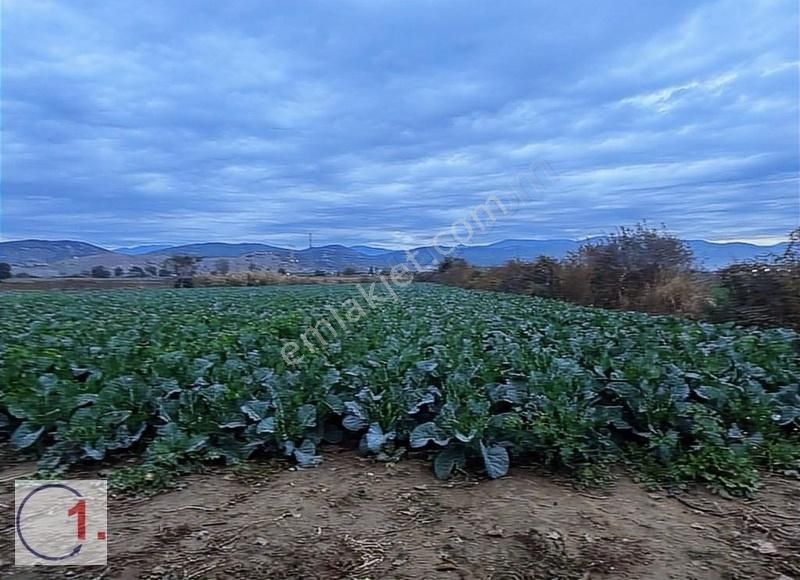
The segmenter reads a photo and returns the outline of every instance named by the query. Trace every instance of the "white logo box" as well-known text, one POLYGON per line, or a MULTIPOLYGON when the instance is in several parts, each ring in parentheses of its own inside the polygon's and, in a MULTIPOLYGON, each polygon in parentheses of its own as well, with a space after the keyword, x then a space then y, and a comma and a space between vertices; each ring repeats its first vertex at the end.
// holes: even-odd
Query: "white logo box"
POLYGON ((50 566, 79 565, 90 566, 105 565, 107 561, 108 528, 107 523, 107 480, 16 480, 14 521, 15 541, 15 565, 20 566, 50 566))

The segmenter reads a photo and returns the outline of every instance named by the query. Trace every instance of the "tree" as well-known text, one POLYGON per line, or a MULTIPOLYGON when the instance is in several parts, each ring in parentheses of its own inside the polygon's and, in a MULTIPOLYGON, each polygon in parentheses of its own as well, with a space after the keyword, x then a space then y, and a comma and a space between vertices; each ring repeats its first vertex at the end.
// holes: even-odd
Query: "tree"
POLYGON ((347 276, 353 276, 357 274, 358 273, 355 267, 349 266, 342 271, 342 275, 347 276))
POLYGON ((215 269, 217 274, 222 275, 227 275, 230 271, 230 264, 229 260, 222 258, 224 259, 218 259, 215 263, 215 269))
POLYGON ((729 265, 717 272, 722 291, 716 300, 714 316, 715 320, 722 321, 734 320, 738 322, 768 326, 779 326, 800 328, 800 227, 790 233, 788 246, 782 256, 768 256, 747 262, 729 265))
POLYGON ((8 279, 12 277, 12 272, 11 265, 7 263, 3 262, 0 265, 0 280, 8 279))
POLYGON ((153 265, 149 265, 145 267, 145 271, 150 275, 153 276, 157 276, 158 274, 158 270, 156 266, 153 265))
POLYGON ((114 276, 119 277, 123 275, 124 274, 124 270, 122 267, 118 266, 114 268, 114 276))
POLYGON ((278 271, 279 274, 283 274, 283 275, 287 274, 287 272, 285 268, 281 267, 279 267, 277 271, 278 271))
POLYGON ((792 264, 796 266, 800 266, 800 226, 789 233, 789 240, 784 254, 779 261, 789 264, 792 264))
POLYGON ((139 266, 131 266, 129 269, 129 274, 133 277, 145 277, 145 273, 143 269, 139 266))
POLYGON ((201 260, 201 258, 187 255, 175 255, 164 261, 163 266, 166 269, 172 270, 177 276, 192 276, 195 272, 195 264, 201 260))
POLYGON ((175 288, 190 288, 194 286, 193 277, 196 270, 195 266, 202 258, 186 255, 175 255, 164 262, 164 268, 171 268, 176 275, 175 288))
POLYGON ((469 267, 465 259, 448 256, 438 265, 438 272, 442 273, 452 269, 463 269, 469 267))
POLYGON ((91 277, 96 278, 107 278, 111 277, 111 273, 108 269, 101 265, 97 265, 92 268, 90 273, 91 277))

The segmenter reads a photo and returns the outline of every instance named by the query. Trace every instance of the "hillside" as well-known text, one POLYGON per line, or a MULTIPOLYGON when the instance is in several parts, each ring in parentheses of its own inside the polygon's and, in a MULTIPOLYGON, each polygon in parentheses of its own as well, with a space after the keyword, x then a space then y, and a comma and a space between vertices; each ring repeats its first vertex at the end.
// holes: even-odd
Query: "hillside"
POLYGON ((128 247, 119 247, 114 249, 113 252, 131 255, 140 255, 150 253, 155 253, 159 251, 166 250, 173 246, 169 244, 146 244, 148 245, 143 245, 128 247))
POLYGON ((507 240, 484 246, 460 247, 456 254, 472 264, 479 266, 488 266, 500 264, 512 259, 530 260, 541 255, 557 258, 562 258, 579 247, 581 242, 573 240, 557 239, 555 240, 507 240))
POLYGON ((700 240, 691 240, 687 243, 694 253, 696 262, 707 269, 717 269, 732 263, 762 258, 770 255, 783 255, 788 247, 788 243, 784 242, 770 246, 758 246, 751 244, 738 242, 724 243, 717 243, 700 240))
POLYGON ((365 270, 371 267, 379 267, 387 263, 379 256, 369 256, 348 247, 340 245, 327 245, 318 247, 308 248, 295 253, 299 266, 307 269, 331 271, 340 271, 349 267, 359 270, 365 270))
POLYGON ((384 254, 392 252, 393 250, 383 248, 379 248, 365 245, 354 245, 349 248, 366 255, 371 256, 375 256, 384 254))
POLYGON ((220 243, 208 242, 203 243, 173 246, 168 246, 155 251, 148 252, 148 254, 185 255, 196 256, 208 258, 237 257, 250 253, 278 253, 282 255, 287 255, 290 250, 260 243, 220 243))
POLYGON ((5 242, 0 243, 0 260, 14 265, 33 264, 51 264, 65 259, 81 257, 99 254, 112 254, 110 250, 84 242, 67 240, 51 241, 47 240, 30 239, 24 240, 5 242))
MULTIPOLYGON (((157 244, 110 250, 84 242, 67 240, 27 240, 0 242, 0 261, 10 263, 15 271, 43 277, 82 274, 98 264, 110 269, 120 267, 127 272, 131 268, 160 267, 169 256, 184 254, 202 258, 198 265, 199 272, 211 272, 222 258, 226 260, 231 271, 284 269, 297 272, 312 272, 318 270, 334 272, 351 267, 359 271, 387 268, 407 261, 409 251, 421 269, 432 267, 448 253, 477 266, 498 266, 512 259, 531 260, 541 255, 562 258, 579 247, 580 241, 564 239, 544 240, 511 239, 486 245, 460 246, 453 248, 418 247, 410 250, 390 250, 368 246, 328 245, 297 250, 260 243, 233 243, 213 242, 172 246, 157 244)), ((742 243, 718 243, 691 239, 688 244, 693 251, 697 265, 707 269, 718 269, 731 263, 784 253, 787 243, 764 246, 742 243)))

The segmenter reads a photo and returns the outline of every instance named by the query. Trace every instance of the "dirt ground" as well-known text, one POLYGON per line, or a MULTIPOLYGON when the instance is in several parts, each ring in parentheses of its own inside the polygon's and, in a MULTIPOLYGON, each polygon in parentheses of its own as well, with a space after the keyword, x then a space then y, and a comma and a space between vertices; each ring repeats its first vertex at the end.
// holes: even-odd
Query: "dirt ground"
POLYGON ((22 465, 0 472, 0 508, 5 523, 0 536, 0 578, 174 579, 223 578, 260 579, 508 579, 717 579, 800 580, 800 481, 767 477, 764 489, 754 501, 729 501, 698 491, 675 498, 663 492, 649 492, 622 475, 610 489, 581 492, 565 482, 516 467, 509 476, 492 482, 464 477, 452 482, 436 481, 427 462, 411 459, 395 464, 377 464, 347 451, 330 450, 320 468, 291 471, 273 464, 253 462, 237 468, 221 468, 185 478, 180 488, 149 498, 111 498, 108 568, 52 568, 42 571, 13 567, 13 478, 24 474, 22 465))

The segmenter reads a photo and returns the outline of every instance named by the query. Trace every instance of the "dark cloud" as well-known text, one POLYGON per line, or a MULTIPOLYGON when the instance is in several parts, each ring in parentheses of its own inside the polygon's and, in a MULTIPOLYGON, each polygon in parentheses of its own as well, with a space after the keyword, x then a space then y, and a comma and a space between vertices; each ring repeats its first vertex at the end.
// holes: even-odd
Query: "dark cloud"
POLYGON ((800 221, 798 138, 800 83, 796 1, 732 0, 709 2, 470 2, 419 0, 398 3, 346 0, 339 2, 161 2, 5 0, 2 17, 2 191, 0 223, 3 237, 77 238, 108 245, 158 241, 260 241, 302 244, 309 230, 319 242, 421 244, 492 195, 509 196, 533 163, 548 162, 560 176, 474 241, 519 237, 574 237, 599 233, 641 219, 664 224, 683 236, 716 239, 779 239, 800 221))

